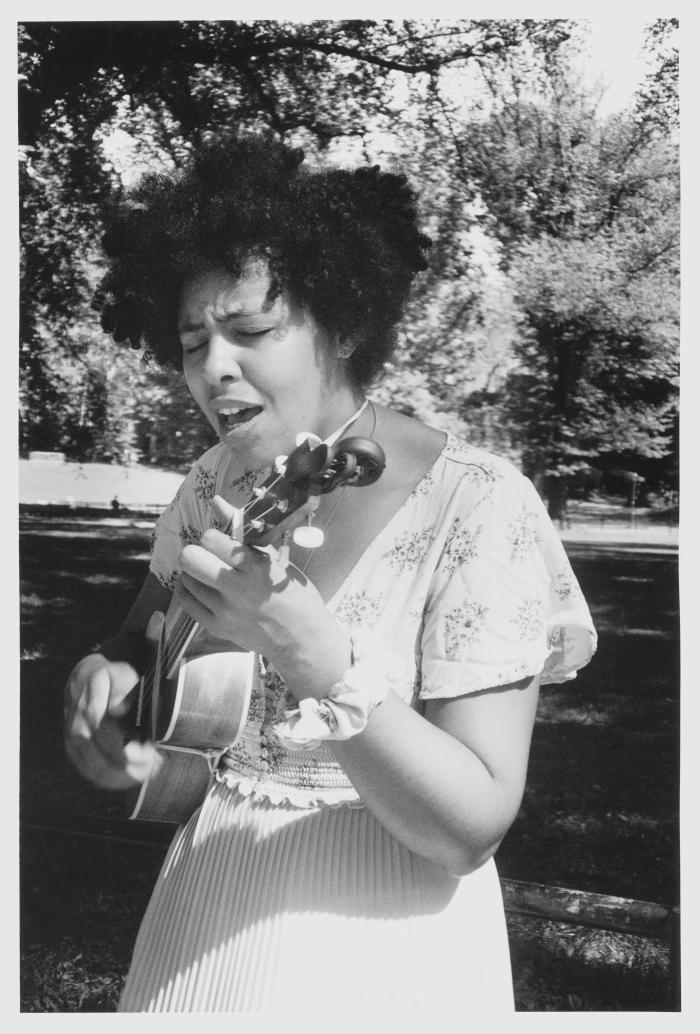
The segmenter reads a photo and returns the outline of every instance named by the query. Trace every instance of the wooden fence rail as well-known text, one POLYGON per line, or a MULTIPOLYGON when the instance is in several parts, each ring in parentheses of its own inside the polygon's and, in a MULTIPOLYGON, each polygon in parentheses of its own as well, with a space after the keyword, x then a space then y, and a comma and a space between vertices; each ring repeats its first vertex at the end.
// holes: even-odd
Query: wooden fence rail
POLYGON ((667 937, 677 910, 656 903, 532 883, 501 879, 505 910, 544 919, 589 926, 648 937, 667 937))

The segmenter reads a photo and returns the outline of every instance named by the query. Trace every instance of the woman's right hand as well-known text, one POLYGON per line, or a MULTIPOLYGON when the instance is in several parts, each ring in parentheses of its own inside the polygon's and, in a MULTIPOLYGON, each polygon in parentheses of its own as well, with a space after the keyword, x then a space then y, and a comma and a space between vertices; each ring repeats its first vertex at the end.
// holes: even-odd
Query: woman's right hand
POLYGON ((110 660, 100 653, 94 653, 83 658, 75 667, 69 677, 64 696, 64 722, 66 750, 69 758, 80 773, 96 785, 111 790, 129 789, 144 781, 160 763, 160 758, 153 744, 136 741, 125 742, 125 717, 130 705, 130 694, 139 681, 139 676, 133 665, 125 660, 110 660))

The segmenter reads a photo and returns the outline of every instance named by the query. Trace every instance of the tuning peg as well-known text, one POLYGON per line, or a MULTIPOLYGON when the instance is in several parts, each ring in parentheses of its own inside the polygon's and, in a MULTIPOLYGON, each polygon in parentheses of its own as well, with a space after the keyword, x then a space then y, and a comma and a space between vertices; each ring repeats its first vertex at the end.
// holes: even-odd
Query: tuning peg
POLYGON ((274 466, 276 473, 282 476, 286 475, 286 464, 288 459, 287 455, 282 454, 276 457, 274 462, 274 466))
POLYGON ((263 499, 267 494, 267 490, 263 487, 254 487, 252 494, 258 499, 263 499))
POLYGON ((295 543, 302 548, 307 549, 315 549, 322 545, 324 540, 324 534, 321 528, 314 526, 311 522, 313 516, 309 515, 305 524, 298 526, 294 531, 292 536, 295 543))

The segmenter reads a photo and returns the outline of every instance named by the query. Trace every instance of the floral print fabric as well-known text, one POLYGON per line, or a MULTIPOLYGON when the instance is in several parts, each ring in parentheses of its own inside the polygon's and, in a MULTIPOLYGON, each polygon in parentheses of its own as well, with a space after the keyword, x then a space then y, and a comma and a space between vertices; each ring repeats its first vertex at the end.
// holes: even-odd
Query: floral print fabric
MULTIPOLYGON (((428 699, 462 695, 514 682, 542 672, 542 684, 567 681, 591 658, 597 643, 589 612, 561 542, 534 487, 510 463, 448 436, 442 454, 356 564, 327 606, 349 631, 371 632, 383 648, 395 653, 402 676, 396 691, 413 707, 428 699)), ((358 799, 331 755, 321 747, 300 759, 277 744, 272 726, 291 704, 280 676, 270 672, 256 689, 244 735, 229 758, 236 778, 250 792, 302 804, 358 799)), ((171 506, 162 515, 156 528, 151 569, 164 585, 173 587, 183 543, 195 541, 212 522, 212 497, 218 494, 240 507, 270 472, 230 472, 230 456, 221 444, 208 451, 193 468, 171 506)))

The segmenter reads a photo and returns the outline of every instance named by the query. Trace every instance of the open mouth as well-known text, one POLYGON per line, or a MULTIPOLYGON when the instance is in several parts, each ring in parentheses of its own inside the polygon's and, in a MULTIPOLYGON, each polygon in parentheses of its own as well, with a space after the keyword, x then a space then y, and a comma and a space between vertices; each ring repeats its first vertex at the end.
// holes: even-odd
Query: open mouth
POLYGON ((224 431, 229 431, 242 426, 248 423, 262 411, 262 406, 254 406, 241 409, 223 409, 219 410, 218 414, 220 422, 224 431))

